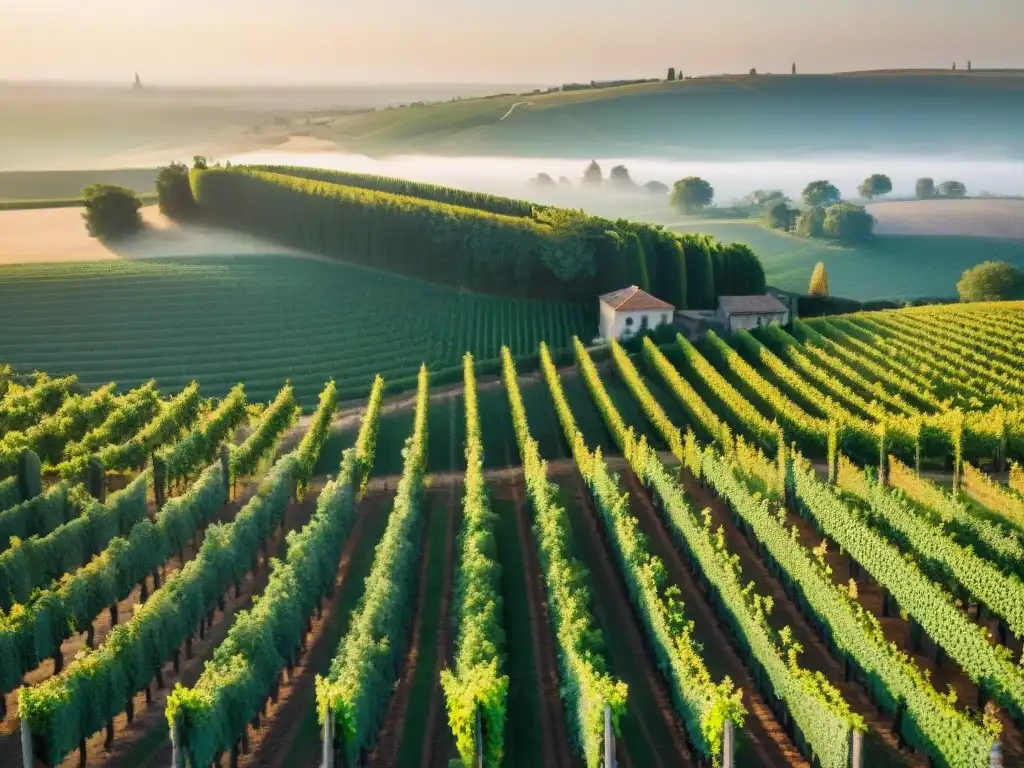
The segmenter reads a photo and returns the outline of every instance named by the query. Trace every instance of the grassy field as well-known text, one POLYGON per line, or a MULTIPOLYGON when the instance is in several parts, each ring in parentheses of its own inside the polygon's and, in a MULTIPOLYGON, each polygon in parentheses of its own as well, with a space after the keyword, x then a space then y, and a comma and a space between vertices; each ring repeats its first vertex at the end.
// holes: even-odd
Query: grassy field
POLYGON ((42 369, 75 373, 88 387, 115 380, 125 389, 155 377, 163 389, 179 389, 194 378, 208 395, 222 395, 241 379, 253 400, 269 400, 287 378, 304 404, 313 404, 326 379, 333 377, 347 397, 363 397, 377 372, 397 387, 425 361, 435 373, 449 368, 452 381, 461 378, 460 359, 470 349, 480 360, 496 357, 502 344, 510 344, 517 353, 532 353, 541 340, 564 347, 574 334, 593 335, 596 323, 590 306, 499 299, 471 294, 342 264, 281 256, 224 257, 9 266, 0 268, 1 359, 20 370, 42 369))
POLYGON ((864 246, 841 248, 786 234, 771 231, 754 222, 694 221, 672 226, 673 231, 706 233, 726 242, 738 241, 748 244, 760 258, 769 284, 785 290, 806 291, 812 270, 819 260, 826 264, 831 294, 859 300, 957 295, 955 285, 964 270, 986 260, 1002 260, 1012 264, 1024 263, 1024 239, 1014 239, 965 235, 880 235, 864 246))

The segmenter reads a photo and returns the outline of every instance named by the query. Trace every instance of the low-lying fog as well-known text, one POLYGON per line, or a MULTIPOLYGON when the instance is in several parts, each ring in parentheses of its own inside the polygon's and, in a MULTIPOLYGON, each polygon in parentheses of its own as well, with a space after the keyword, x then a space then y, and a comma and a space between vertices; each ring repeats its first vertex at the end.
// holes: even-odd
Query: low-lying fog
MULTIPOLYGON (((828 179, 848 198, 856 198, 858 185, 872 173, 884 173, 893 180, 893 192, 889 197, 913 197, 917 178, 927 176, 938 184, 949 179, 965 183, 969 194, 1016 195, 1024 193, 1024 162, 998 159, 971 159, 899 156, 852 157, 836 155, 811 157, 801 161, 762 160, 740 161, 684 161, 618 158, 597 158, 606 178, 612 167, 625 164, 633 181, 640 185, 657 180, 669 186, 676 180, 690 175, 707 179, 715 189, 715 202, 722 206, 757 189, 779 189, 796 200, 809 180, 828 179)), ((311 153, 263 150, 229 157, 232 163, 256 163, 309 166, 378 174, 500 194, 600 208, 600 199, 578 188, 586 164, 577 159, 484 157, 408 156, 377 158, 334 152, 311 153), (526 182, 543 171, 557 181, 563 175, 574 185, 571 192, 560 189, 539 190, 526 182)))

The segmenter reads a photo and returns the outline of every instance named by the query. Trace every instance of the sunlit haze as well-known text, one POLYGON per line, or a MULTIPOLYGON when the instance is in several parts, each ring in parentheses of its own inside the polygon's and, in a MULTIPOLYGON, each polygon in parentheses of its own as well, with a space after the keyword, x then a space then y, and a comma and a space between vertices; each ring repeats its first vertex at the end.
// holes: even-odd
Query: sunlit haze
POLYGON ((0 0, 0 80, 57 80, 123 82, 139 70, 145 81, 160 84, 310 84, 412 82, 542 83, 609 78, 660 76, 669 65, 691 74, 788 71, 794 61, 802 73, 888 68, 947 67, 971 59, 975 68, 1024 67, 1020 30, 1024 28, 1024 3, 1019 0, 976 0, 970 3, 937 3, 930 0, 775 0, 721 0, 712 3, 689 0, 569 0, 496 3, 473 0, 379 0, 364 3, 347 0, 225 0, 221 2, 146 0, 0 0))

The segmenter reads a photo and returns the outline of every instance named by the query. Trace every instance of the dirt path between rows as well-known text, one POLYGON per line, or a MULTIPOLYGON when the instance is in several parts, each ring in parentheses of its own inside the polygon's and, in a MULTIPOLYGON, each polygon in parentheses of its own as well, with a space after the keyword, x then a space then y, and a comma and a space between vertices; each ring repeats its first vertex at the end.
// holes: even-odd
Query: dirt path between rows
POLYGON ((606 651, 615 675, 630 685, 627 704, 629 723, 622 723, 622 736, 616 745, 619 761, 643 768, 649 765, 667 768, 689 764, 691 759, 682 725, 672 705, 668 690, 644 639, 624 583, 604 540, 603 528, 583 480, 574 469, 570 472, 552 478, 572 499, 567 510, 572 520, 572 532, 591 577, 590 585, 594 598, 593 612, 604 632, 606 651), (653 706, 654 712, 643 712, 644 703, 653 706))
POLYGON ((424 631, 423 616, 427 599, 427 574, 431 564, 431 551, 428 534, 432 518, 439 511, 425 501, 426 506, 423 523, 421 527, 419 547, 420 551, 417 574, 418 591, 416 597, 411 638, 400 669, 394 692, 390 699, 386 715, 375 745, 369 756, 368 765, 375 768, 384 768, 398 765, 398 757, 402 742, 413 682, 419 663, 421 637, 424 631))
POLYGON ((630 507, 640 524, 640 528, 647 537, 651 551, 661 559, 668 572, 671 582, 680 588, 687 618, 695 622, 695 638, 703 645, 705 662, 714 679, 719 680, 727 675, 743 691, 743 701, 749 713, 743 732, 737 740, 737 762, 744 765, 756 764, 768 768, 785 768, 808 765, 765 700, 757 691, 730 629, 717 614, 681 555, 671 534, 654 508, 641 484, 630 470, 624 469, 621 479, 630 496, 630 507))
POLYGON ((390 496, 383 496, 382 500, 365 498, 358 503, 357 513, 341 553, 331 596, 325 599, 319 616, 314 615, 311 621, 311 630, 306 636, 303 651, 293 672, 280 686, 277 702, 270 705, 262 716, 259 728, 249 728, 249 754, 241 757, 238 764, 243 768, 283 768, 285 760, 290 753, 306 710, 316 707, 315 675, 327 673, 336 650, 336 643, 327 634, 327 629, 339 620, 337 614, 356 549, 364 544, 364 534, 370 514, 387 514, 390 496))
MULTIPOLYGON (((454 652, 452 632, 452 619, 457 525, 462 526, 463 517, 460 502, 459 485, 448 485, 445 515, 446 521, 443 579, 441 602, 436 641, 436 657, 432 677, 433 684, 426 724, 420 749, 420 768, 447 768, 450 754, 454 754, 454 737, 448 724, 446 704, 440 682, 441 671, 445 668, 453 669, 454 652)), ((456 402, 449 399, 449 434, 455 434, 456 416, 456 402)), ((449 441, 449 467, 453 469, 457 466, 458 447, 454 441, 449 441)))
POLYGON ((703 488, 689 472, 683 470, 683 488, 698 509, 710 509, 713 525, 724 530, 729 551, 739 557, 744 579, 755 582, 759 594, 772 596, 775 604, 769 623, 777 629, 787 625, 792 629, 794 637, 804 649, 799 661, 804 668, 823 673, 840 692, 853 711, 861 715, 870 729, 865 741, 865 761, 874 768, 908 766, 923 768, 925 761, 919 756, 900 751, 898 741, 891 728, 892 720, 880 712, 868 699, 862 688, 853 681, 845 682, 843 668, 831 654, 815 629, 787 595, 783 587, 772 575, 747 538, 736 525, 724 504, 709 489, 703 488))
POLYGON ((523 484, 525 480, 521 471, 513 478, 491 486, 500 489, 512 500, 515 510, 515 521, 519 550, 524 572, 527 591, 526 609, 529 619, 534 670, 534 684, 539 692, 538 702, 543 768, 575 768, 579 762, 574 756, 571 747, 563 701, 560 696, 559 670, 546 592, 542 584, 542 575, 534 538, 531 531, 530 513, 526 506, 523 484))

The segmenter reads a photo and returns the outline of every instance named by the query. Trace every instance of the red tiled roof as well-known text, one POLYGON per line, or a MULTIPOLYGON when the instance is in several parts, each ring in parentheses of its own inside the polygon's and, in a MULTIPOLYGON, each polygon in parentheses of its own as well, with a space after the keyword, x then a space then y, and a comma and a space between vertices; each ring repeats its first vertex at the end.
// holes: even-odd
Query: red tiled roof
POLYGON ((640 289, 636 285, 606 294, 600 296, 600 301, 608 305, 617 311, 630 311, 657 310, 674 311, 674 306, 640 289))
POLYGON ((718 296, 719 307, 728 315, 763 314, 772 314, 783 313, 789 309, 773 295, 769 294, 761 295, 733 296, 718 296))

